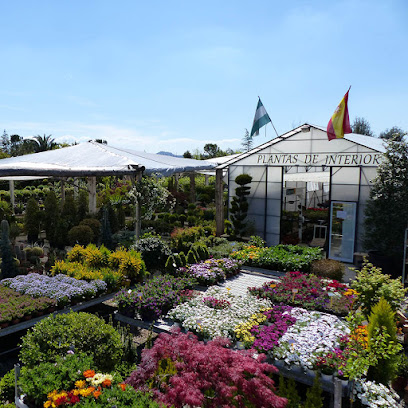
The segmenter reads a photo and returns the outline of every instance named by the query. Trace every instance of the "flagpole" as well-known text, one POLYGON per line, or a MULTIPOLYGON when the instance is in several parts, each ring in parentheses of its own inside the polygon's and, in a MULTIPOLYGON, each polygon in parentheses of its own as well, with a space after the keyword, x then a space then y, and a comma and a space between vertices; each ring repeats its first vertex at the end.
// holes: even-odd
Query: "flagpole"
POLYGON ((277 131, 276 130, 276 129, 273 124, 272 120, 270 120, 272 126, 275 131, 276 134, 279 138, 279 135, 277 131))

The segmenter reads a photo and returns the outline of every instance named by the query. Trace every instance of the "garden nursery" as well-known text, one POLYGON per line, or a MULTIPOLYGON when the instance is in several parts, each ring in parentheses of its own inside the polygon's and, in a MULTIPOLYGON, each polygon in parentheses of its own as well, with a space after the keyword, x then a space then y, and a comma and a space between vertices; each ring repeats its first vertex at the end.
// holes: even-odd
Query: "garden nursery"
POLYGON ((60 181, 20 182, 15 191, 15 211, 11 209, 9 191, 0 191, 1 201, 0 350, 0 407, 56 408, 183 407, 276 407, 404 407, 408 397, 408 360, 405 351, 408 335, 404 286, 401 279, 389 275, 365 259, 351 280, 345 280, 345 264, 325 257, 323 248, 286 244, 267 247, 263 239, 243 230, 245 203, 235 203, 235 213, 226 224, 227 236, 215 237, 214 177, 197 176, 194 202, 190 202, 190 178, 178 178, 176 189, 172 178, 145 177, 135 186, 123 179, 110 176, 98 178, 98 214, 88 215, 87 194, 65 186, 63 201, 60 181), (141 197, 142 235, 135 239, 134 196, 141 197), (104 307, 109 313, 99 312, 104 307))

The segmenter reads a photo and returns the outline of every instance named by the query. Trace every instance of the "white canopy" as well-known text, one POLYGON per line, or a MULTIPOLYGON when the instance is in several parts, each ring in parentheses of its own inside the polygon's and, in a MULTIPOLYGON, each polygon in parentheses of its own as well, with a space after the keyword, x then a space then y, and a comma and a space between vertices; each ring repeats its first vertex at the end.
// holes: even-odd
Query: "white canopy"
POLYGON ((159 173, 166 176, 179 172, 183 172, 212 169, 217 165, 210 162, 134 151, 130 149, 120 149, 90 141, 90 142, 54 150, 21 156, 8 158, 0 160, 0 176, 51 176, 70 177, 119 175, 132 174, 142 171, 146 174, 159 173))

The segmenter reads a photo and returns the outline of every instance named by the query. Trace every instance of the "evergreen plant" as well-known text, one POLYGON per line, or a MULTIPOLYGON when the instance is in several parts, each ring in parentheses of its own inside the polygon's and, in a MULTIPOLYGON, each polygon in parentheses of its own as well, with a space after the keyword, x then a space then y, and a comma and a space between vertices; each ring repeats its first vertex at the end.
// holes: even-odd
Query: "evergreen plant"
POLYGON ((33 243, 37 241, 40 230, 40 212, 39 207, 37 202, 34 198, 30 198, 27 203, 24 221, 25 223, 25 229, 27 233, 27 238, 28 242, 33 243))
POLYGON ((318 375, 316 375, 314 379, 314 382, 312 387, 307 390, 306 395, 306 400, 304 406, 304 408, 323 408, 322 388, 321 387, 320 379, 318 375))
POLYGON ((194 250, 190 250, 187 255, 187 263, 190 264, 195 264, 197 263, 197 259, 193 251, 194 250))
POLYGON ((56 246, 57 238, 57 226, 59 218, 59 204, 55 193, 52 189, 48 193, 44 202, 44 228, 46 233, 46 237, 52 247, 56 246))
POLYGON ((247 228, 245 220, 246 219, 249 205, 248 202, 247 197, 250 193, 250 186, 247 185, 252 182, 252 177, 247 174, 241 174, 235 178, 235 183, 239 185, 235 190, 235 195, 232 200, 231 205, 231 220, 233 227, 233 234, 238 237, 244 236, 247 228))
POLYGON ((17 270, 15 262, 13 255, 11 244, 9 237, 9 226, 8 221, 2 219, 1 224, 1 240, 0 244, 1 256, 1 272, 0 274, 1 278, 11 278, 17 275, 17 270))

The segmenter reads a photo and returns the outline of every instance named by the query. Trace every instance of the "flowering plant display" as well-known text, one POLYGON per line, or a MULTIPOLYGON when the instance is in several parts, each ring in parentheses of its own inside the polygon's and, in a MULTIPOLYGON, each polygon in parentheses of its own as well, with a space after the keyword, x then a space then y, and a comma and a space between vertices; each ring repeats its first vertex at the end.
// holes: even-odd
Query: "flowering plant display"
POLYGON ((209 297, 204 297, 202 300, 205 305, 211 308, 216 309, 225 309, 231 306, 231 303, 228 301, 224 299, 221 299, 221 300, 211 296, 207 296, 209 297))
POLYGON ((335 316, 317 312, 310 312, 301 308, 293 308, 290 313, 296 318, 296 322, 290 326, 280 339, 277 347, 274 348, 271 355, 276 358, 285 360, 285 363, 289 365, 294 364, 308 368, 312 370, 317 360, 317 356, 331 352, 336 349, 339 345, 340 338, 345 334, 349 334, 350 330, 347 324, 335 316))
MULTIPOLYGON (((265 311, 262 308, 261 311, 252 315, 248 320, 238 325, 234 328, 234 332, 235 338, 239 341, 243 341, 246 347, 250 348, 255 340, 255 336, 251 333, 251 329, 255 326, 259 325, 266 321, 267 319, 266 315, 261 312, 265 311)), ((270 309, 265 309, 266 311, 270 309)))
POLYGON ((139 313, 142 318, 149 320, 156 319, 169 310, 175 305, 177 305, 194 296, 194 292, 185 290, 190 289, 196 284, 196 279, 189 277, 183 277, 177 278, 170 275, 163 275, 154 278, 143 284, 139 284, 132 290, 121 290, 115 297, 115 301, 117 302, 119 311, 128 315, 134 318, 135 313, 139 313))
POLYGON ((0 324, 12 322, 12 320, 19 319, 25 316, 31 316, 33 313, 46 311, 50 307, 56 306, 56 300, 45 297, 34 298, 28 295, 24 295, 10 288, 0 285, 0 324))
POLYGON ((303 247, 295 245, 283 245, 281 244, 273 247, 260 248, 253 245, 249 245, 240 251, 234 252, 230 255, 233 259, 243 260, 244 264, 266 268, 281 271, 286 271, 297 270, 309 273, 311 262, 321 258, 322 254, 320 248, 303 247))
POLYGON ((243 262, 226 258, 220 259, 209 259, 196 264, 192 264, 178 269, 178 274, 182 276, 191 276, 197 279, 199 283, 207 286, 224 280, 228 277, 232 277, 239 273, 243 262))
POLYGON ((56 300, 57 304, 61 305, 66 304, 75 299, 82 300, 104 293, 107 288, 106 283, 100 280, 89 282, 79 280, 63 275, 59 275, 52 277, 35 273, 25 275, 19 275, 13 278, 2 279, 1 283, 5 286, 15 290, 20 293, 29 295, 33 297, 48 297, 56 300))
POLYGON ((180 408, 188 406, 213 408, 220 407, 230 408, 238 406, 242 407, 259 406, 273 408, 286 408, 287 400, 275 394, 274 382, 270 377, 270 373, 277 373, 276 368, 269 364, 264 363, 265 355, 260 355, 255 358, 248 351, 236 351, 226 348, 232 343, 225 339, 218 339, 207 343, 199 342, 196 336, 191 333, 183 334, 179 330, 169 334, 160 334, 151 349, 142 350, 142 359, 137 370, 132 373, 125 383, 132 385, 135 389, 147 392, 151 391, 156 401, 165 405, 180 408))
POLYGON ((187 329, 211 338, 222 337, 233 339, 235 335, 234 328, 250 319, 252 315, 257 314, 260 310, 271 307, 271 303, 266 299, 258 299, 248 294, 241 296, 232 294, 230 290, 214 286, 207 289, 205 293, 198 295, 192 299, 171 309, 167 315, 170 318, 180 321, 183 327, 187 329), (210 296, 221 301, 226 301, 230 303, 230 307, 223 309, 215 309, 206 305, 203 301, 204 298, 210 296))
POLYGON ((399 403, 400 399, 398 395, 395 391, 380 383, 376 383, 373 381, 369 381, 359 380, 355 382, 355 386, 353 389, 353 393, 360 401, 363 406, 372 407, 384 407, 399 408, 403 406, 399 403))
POLYGON ((331 311, 341 315, 346 314, 350 311, 357 293, 353 290, 348 288, 348 286, 337 281, 319 278, 313 275, 304 274, 300 272, 288 272, 282 278, 280 282, 266 282, 262 287, 254 288, 247 288, 250 293, 259 297, 270 299, 273 303, 280 303, 289 304, 302 307, 311 310, 331 311), (336 303, 336 299, 343 299, 342 304, 336 303))

